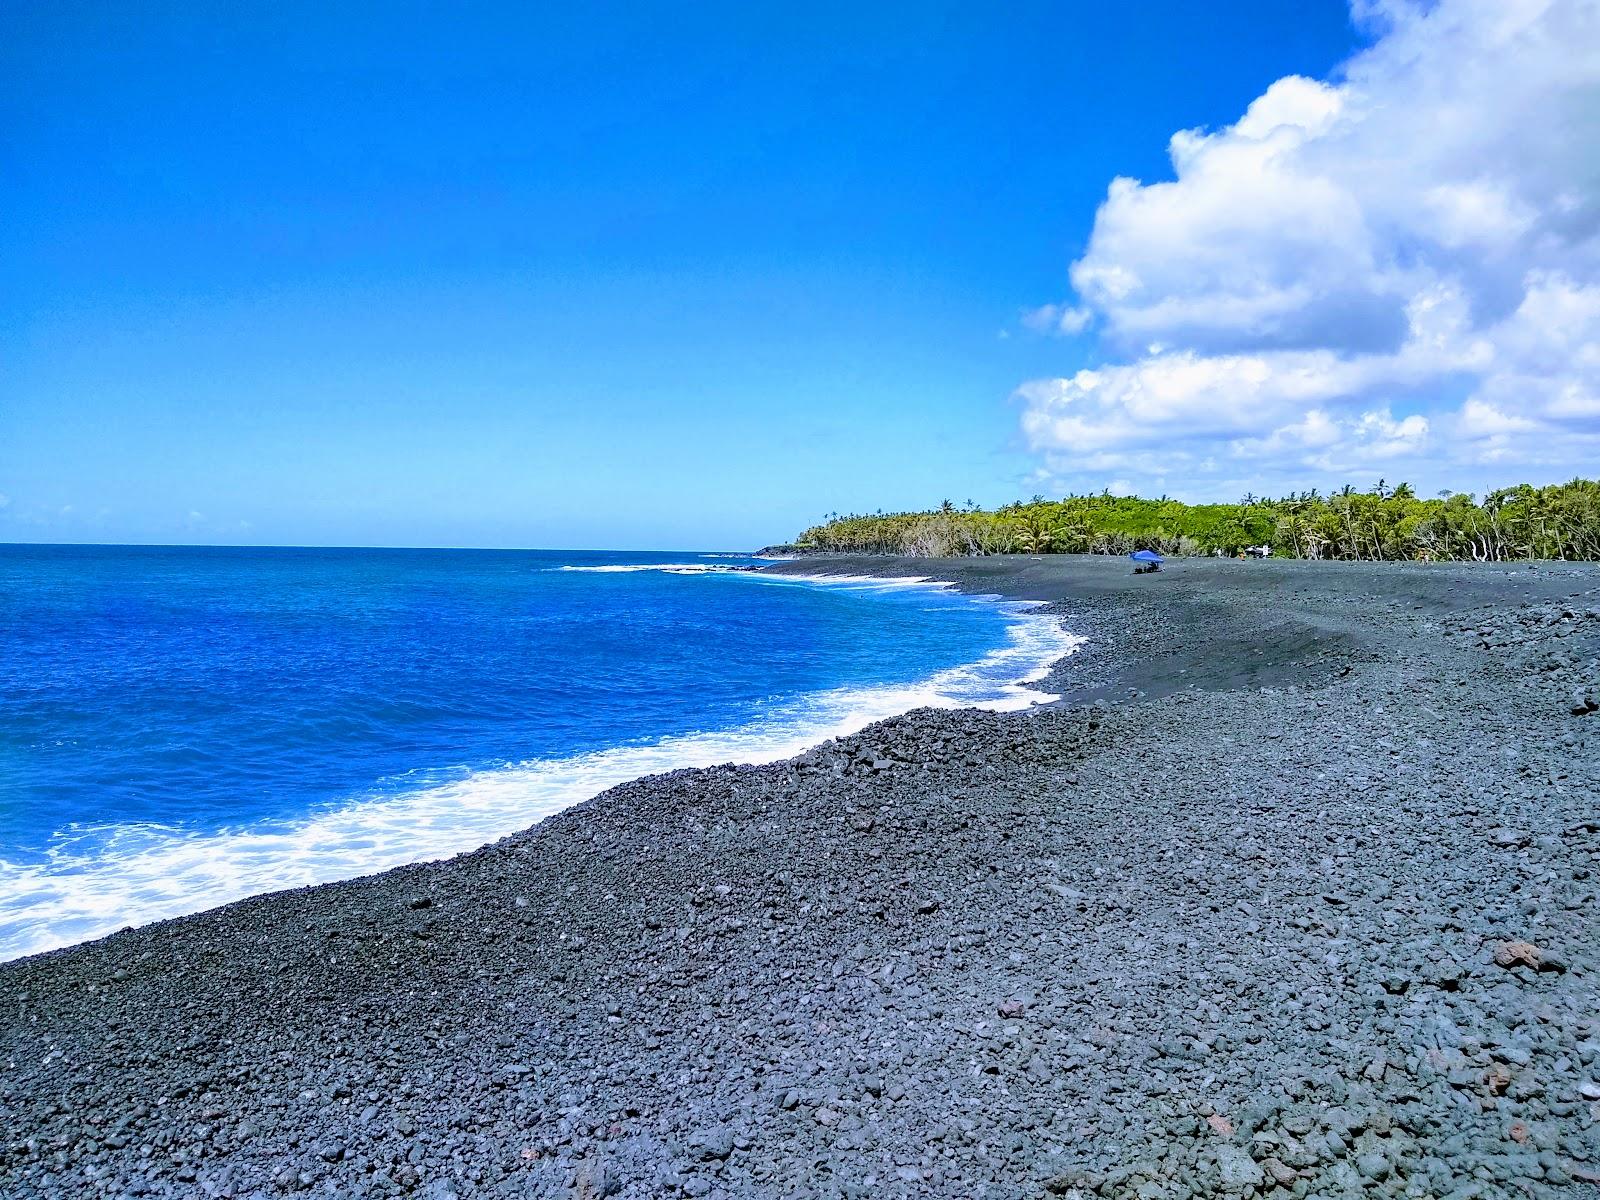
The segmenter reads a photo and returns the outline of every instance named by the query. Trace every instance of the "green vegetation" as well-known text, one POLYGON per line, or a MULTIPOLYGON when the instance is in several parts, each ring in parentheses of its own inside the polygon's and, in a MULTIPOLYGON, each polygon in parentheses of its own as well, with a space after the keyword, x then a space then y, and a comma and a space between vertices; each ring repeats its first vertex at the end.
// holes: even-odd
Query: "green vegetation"
POLYGON ((1270 545, 1274 554, 1313 559, 1382 560, 1600 559, 1600 481, 1579 480, 1540 488, 1524 485, 1491 492, 1480 503, 1470 494, 1445 492, 1423 500, 1405 483, 1390 489, 1382 480, 1368 493, 1348 487, 1329 496, 1312 491, 1275 499, 1246 495, 1239 503, 1189 505, 1174 500, 1094 495, 1017 502, 990 513, 969 502, 963 509, 946 500, 939 510, 830 517, 800 536, 798 547, 818 551, 926 556, 1077 552, 1119 554, 1147 548, 1169 555, 1239 554, 1246 546, 1270 545))

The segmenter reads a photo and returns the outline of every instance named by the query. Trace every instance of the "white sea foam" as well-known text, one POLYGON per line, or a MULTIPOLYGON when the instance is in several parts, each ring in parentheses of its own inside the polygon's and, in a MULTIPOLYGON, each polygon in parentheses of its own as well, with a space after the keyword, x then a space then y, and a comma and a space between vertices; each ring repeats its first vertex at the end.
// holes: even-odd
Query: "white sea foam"
POLYGON ((565 565, 542 569, 551 572, 604 573, 623 573, 656 572, 689 574, 706 573, 732 573, 739 569, 728 565, 707 563, 663 563, 659 564, 610 564, 588 565, 565 565))
MULTIPOLYGON (((1064 630, 1054 617, 1030 612, 1033 604, 1002 603, 1010 619, 1007 644, 972 663, 945 670, 911 685, 840 689, 800 698, 742 728, 668 738, 654 743, 465 774, 459 780, 380 798, 360 800, 295 821, 202 832, 146 824, 69 829, 58 835, 42 863, 0 863, 0 961, 102 936, 123 926, 183 915, 259 893, 369 874, 406 863, 450 857, 507 835, 624 781, 678 768, 780 761, 826 739, 851 734, 879 720, 920 707, 980 707, 1010 712, 1055 698, 1030 686, 1045 678, 1053 662, 1076 649, 1085 640, 1064 630)), ((944 587, 926 580, 817 577, 833 586, 859 588, 944 587)), ((798 577, 747 577, 765 582, 809 582, 798 577)))

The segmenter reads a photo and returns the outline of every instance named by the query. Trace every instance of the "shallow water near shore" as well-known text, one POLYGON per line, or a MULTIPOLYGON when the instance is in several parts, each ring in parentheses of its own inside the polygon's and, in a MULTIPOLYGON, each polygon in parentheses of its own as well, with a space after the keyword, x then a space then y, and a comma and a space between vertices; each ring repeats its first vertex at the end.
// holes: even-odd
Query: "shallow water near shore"
POLYGON ((13 958, 269 890, 339 879, 475 848, 628 778, 682 767, 782 759, 822 740, 917 706, 1019 708, 1049 698, 1029 685, 1078 640, 1028 605, 975 600, 928 581, 764 576, 739 569, 756 560, 725 554, 52 547, 0 547, 0 853, 0 959, 13 958))

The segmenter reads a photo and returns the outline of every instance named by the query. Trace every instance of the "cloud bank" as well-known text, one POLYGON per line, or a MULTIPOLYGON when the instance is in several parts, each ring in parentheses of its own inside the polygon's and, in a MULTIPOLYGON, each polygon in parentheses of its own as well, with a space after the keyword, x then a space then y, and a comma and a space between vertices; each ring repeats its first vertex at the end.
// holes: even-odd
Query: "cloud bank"
POLYGON ((1053 478, 1085 482, 1113 475, 1161 490, 1211 492, 1228 483, 1290 486, 1377 474, 1419 480, 1550 478, 1593 469, 1600 456, 1600 0, 1355 0, 1353 17, 1375 40, 1327 82, 1292 75, 1274 82, 1227 128, 1180 131, 1170 139, 1171 182, 1113 179, 1083 256, 1070 269, 1076 300, 1035 309, 1027 324, 1066 335, 1091 327, 1108 365, 1019 387, 1024 437, 1053 478))

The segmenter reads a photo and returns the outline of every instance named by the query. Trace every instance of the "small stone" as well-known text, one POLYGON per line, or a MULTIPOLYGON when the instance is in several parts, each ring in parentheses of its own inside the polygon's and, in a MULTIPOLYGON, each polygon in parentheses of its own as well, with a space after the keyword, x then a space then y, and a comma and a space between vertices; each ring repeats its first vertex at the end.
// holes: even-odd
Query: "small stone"
POLYGON ((722 1160, 728 1158, 733 1149, 734 1141, 732 1130, 724 1125, 712 1128, 697 1130, 689 1135, 687 1142, 703 1161, 722 1160))
POLYGON ((1498 966, 1508 969, 1523 965, 1538 970, 1541 959, 1539 948, 1530 943, 1519 940, 1497 943, 1494 952, 1494 961, 1498 966))
POLYGON ((1387 1178, 1391 1169, 1388 1159, 1381 1153, 1374 1151, 1359 1155, 1356 1160, 1356 1167, 1363 1178, 1376 1181, 1381 1181, 1387 1178))
POLYGON ((1218 1147, 1217 1154, 1223 1188, 1238 1189, 1258 1186, 1265 1181, 1265 1174, 1261 1166, 1254 1161, 1246 1150, 1233 1144, 1224 1144, 1218 1147))
POLYGON ((1490 832, 1489 839, 1493 845, 1503 848, 1516 848, 1528 845, 1531 841, 1532 835, 1528 831, 1519 829, 1501 827, 1490 832))
POLYGON ((998 1005, 998 1014, 1002 1017, 1008 1019, 1019 1019, 1024 1015, 1025 1007, 1021 1000, 1009 999, 998 1005))
POLYGON ((1278 1184, 1285 1187, 1291 1187, 1299 1177, 1299 1172, 1288 1166, 1275 1157, 1269 1157, 1261 1164, 1267 1174, 1278 1184))
POLYGON ((1302 1110, 1287 1114, 1282 1123, 1284 1128, 1290 1133, 1296 1136, 1303 1136, 1311 1132, 1317 1123, 1310 1112, 1302 1110))
POLYGON ((1086 1170, 1075 1168, 1058 1173, 1045 1182, 1045 1190, 1052 1195, 1065 1195, 1072 1194, 1085 1196, 1099 1188, 1101 1182, 1100 1177, 1086 1170))
POLYGON ((433 901, 431 897, 425 896, 417 896, 409 899, 409 907, 413 910, 422 910, 432 907, 433 901))

